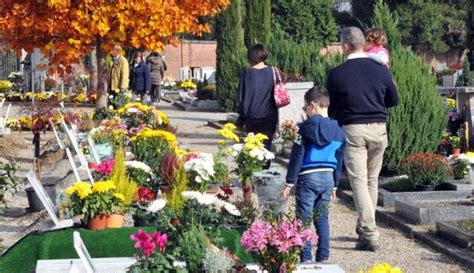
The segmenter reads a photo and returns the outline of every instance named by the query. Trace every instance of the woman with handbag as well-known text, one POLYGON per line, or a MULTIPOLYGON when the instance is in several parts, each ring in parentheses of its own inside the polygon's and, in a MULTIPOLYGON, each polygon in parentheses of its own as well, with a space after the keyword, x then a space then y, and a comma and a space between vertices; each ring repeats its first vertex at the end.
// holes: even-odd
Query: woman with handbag
MULTIPOLYGON (((271 150, 271 146, 274 134, 278 125, 278 106, 275 100, 275 95, 279 96, 275 91, 279 86, 283 84, 279 71, 275 68, 266 65, 265 62, 269 54, 266 48, 262 44, 257 44, 248 50, 248 57, 251 67, 242 71, 237 91, 238 97, 236 110, 239 115, 236 125, 240 127, 244 127, 247 133, 262 133, 269 138, 264 142, 266 150, 271 150)), ((270 161, 265 168, 270 168, 270 161)))

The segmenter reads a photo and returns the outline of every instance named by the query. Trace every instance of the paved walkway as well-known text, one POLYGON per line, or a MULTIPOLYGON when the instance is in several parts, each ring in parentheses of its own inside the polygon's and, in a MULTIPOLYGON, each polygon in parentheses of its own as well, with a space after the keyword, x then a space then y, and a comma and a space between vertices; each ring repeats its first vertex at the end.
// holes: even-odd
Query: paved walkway
MULTIPOLYGON (((331 261, 339 265, 348 272, 355 272, 359 269, 367 268, 378 262, 387 262, 400 267, 406 272, 418 273, 423 272, 429 273, 442 272, 474 272, 454 262, 447 256, 437 253, 407 237, 397 230, 384 225, 379 225, 381 237, 381 250, 375 253, 356 251, 354 248, 357 238, 355 230, 357 215, 352 206, 341 200, 337 200, 330 206, 331 248, 331 261)), ((178 128, 179 134, 178 138, 183 148, 187 148, 193 151, 208 152, 216 151, 216 142, 218 138, 215 129, 206 126, 209 119, 218 120, 224 120, 226 116, 224 113, 183 112, 167 103, 163 102, 157 107, 169 115, 172 124, 178 128)), ((281 169, 276 163, 273 167, 281 169)))

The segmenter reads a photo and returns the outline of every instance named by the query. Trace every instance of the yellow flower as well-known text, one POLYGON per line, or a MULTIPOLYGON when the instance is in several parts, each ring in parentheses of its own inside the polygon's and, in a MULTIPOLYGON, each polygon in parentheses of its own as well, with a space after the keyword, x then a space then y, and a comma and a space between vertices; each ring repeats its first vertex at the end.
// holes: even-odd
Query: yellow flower
POLYGON ((250 151, 257 148, 262 148, 265 146, 264 145, 263 141, 269 138, 267 136, 260 133, 259 133, 255 135, 251 133, 244 139, 245 144, 244 147, 245 150, 250 151))
POLYGON ((185 156, 189 153, 187 151, 183 150, 176 146, 174 150, 175 155, 179 157, 180 156, 185 156))
POLYGON ((113 181, 108 180, 106 181, 99 181, 94 183, 92 187, 92 191, 95 193, 103 193, 116 188, 115 183, 114 185, 113 181))
POLYGON ((120 114, 123 114, 127 112, 127 110, 131 108, 135 108, 143 112, 147 112, 149 110, 149 106, 143 104, 138 102, 133 102, 135 103, 128 103, 116 111, 120 114))
POLYGON ((239 142, 240 140, 240 139, 235 133, 236 127, 235 125, 231 123, 226 123, 228 124, 225 124, 223 129, 219 130, 218 131, 218 132, 223 138, 231 140, 235 142, 239 142))
POLYGON ((224 126, 224 128, 229 130, 233 132, 238 128, 232 123, 226 123, 224 126))
POLYGON ((403 273, 403 272, 400 268, 396 267, 392 267, 390 264, 386 263, 380 263, 376 264, 368 270, 367 271, 361 270, 359 270, 359 273, 403 273))
POLYGON ((447 98, 447 105, 454 108, 456 107, 456 101, 455 99, 447 98))
POLYGON ((119 193, 115 193, 113 194, 114 196, 115 197, 121 201, 124 201, 125 200, 125 196, 124 198, 123 194, 119 193))
POLYGON ((91 184, 90 184, 86 182, 76 182, 66 190, 67 195, 70 196, 73 194, 77 194, 81 200, 82 199, 83 199, 92 193, 91 184))
POLYGON ((160 118, 162 122, 162 125, 168 125, 170 121, 169 120, 168 116, 164 113, 161 111, 154 109, 152 109, 152 113, 156 116, 160 118))
POLYGON ((169 143, 168 144, 169 147, 175 147, 176 145, 176 136, 173 134, 169 132, 160 130, 153 130, 149 128, 144 128, 144 129, 140 131, 137 135, 131 138, 131 141, 134 142, 145 139, 157 139, 164 140, 169 143))
POLYGON ((221 139, 219 141, 218 139, 218 144, 223 145, 225 144, 225 140, 221 139))

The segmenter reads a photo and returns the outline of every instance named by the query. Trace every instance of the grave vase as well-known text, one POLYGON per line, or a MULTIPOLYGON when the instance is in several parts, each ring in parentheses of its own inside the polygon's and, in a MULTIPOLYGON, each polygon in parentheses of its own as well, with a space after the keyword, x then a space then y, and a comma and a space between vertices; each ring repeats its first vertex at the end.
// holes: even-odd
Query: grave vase
POLYGON ((271 170, 265 170, 258 173, 254 176, 253 183, 254 188, 257 194, 260 206, 263 212, 271 210, 277 211, 283 214, 286 207, 287 199, 281 197, 281 191, 285 186, 286 182, 285 178, 281 173, 271 170))
POLYGON ((101 230, 106 228, 107 226, 107 215, 103 214, 98 214, 100 215, 95 215, 94 217, 89 219, 87 223, 87 228, 93 230, 101 230))
POLYGON ((106 227, 109 228, 119 228, 123 227, 124 223, 124 215, 122 214, 111 214, 106 216, 106 227))
POLYGON ((252 187, 251 178, 246 178, 242 183, 243 197, 245 202, 251 202, 252 198, 252 187))
MULTIPOLYGON (((25 189, 29 206, 28 211, 32 212, 36 212, 41 210, 44 209, 44 206, 40 199, 33 188, 34 187, 30 187, 25 189)), ((56 198, 56 188, 54 184, 43 184, 43 186, 50 199, 52 200, 54 205, 56 198)))

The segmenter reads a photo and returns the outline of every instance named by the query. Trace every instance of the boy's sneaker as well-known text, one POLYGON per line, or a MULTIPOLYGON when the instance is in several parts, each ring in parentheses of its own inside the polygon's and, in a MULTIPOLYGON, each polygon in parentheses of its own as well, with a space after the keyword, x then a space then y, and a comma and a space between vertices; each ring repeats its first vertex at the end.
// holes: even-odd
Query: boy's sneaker
POLYGON ((355 248, 358 250, 365 251, 370 251, 374 252, 378 250, 380 247, 377 243, 365 240, 363 240, 357 243, 355 248))
POLYGON ((303 265, 306 264, 311 264, 314 262, 310 259, 303 261, 302 261, 299 263, 303 265))
POLYGON ((317 264, 331 264, 330 259, 329 261, 329 257, 328 259, 324 259, 319 261, 316 261, 317 264))

